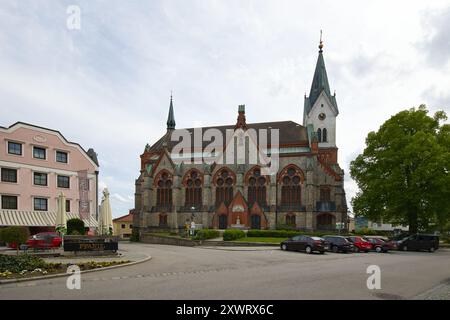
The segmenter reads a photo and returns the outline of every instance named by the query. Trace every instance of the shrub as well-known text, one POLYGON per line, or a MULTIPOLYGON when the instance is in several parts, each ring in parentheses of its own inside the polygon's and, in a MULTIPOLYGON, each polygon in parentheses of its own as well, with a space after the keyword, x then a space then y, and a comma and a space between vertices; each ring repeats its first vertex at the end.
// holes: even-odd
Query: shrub
POLYGON ((221 235, 220 234, 218 230, 208 229, 202 229, 197 231, 196 230, 195 236, 192 238, 195 240, 203 240, 217 238, 221 235))
POLYGON ((19 273, 24 270, 32 271, 38 268, 45 268, 47 265, 45 261, 39 257, 27 255, 14 256, 8 255, 0 255, 0 272, 9 271, 15 273, 19 273))
POLYGON ((372 230, 374 229, 366 228, 362 228, 355 231, 355 234, 362 235, 378 235, 383 233, 383 232, 372 230))
POLYGON ((130 239, 131 242, 138 242, 140 241, 140 237, 138 229, 134 228, 132 228, 132 233, 130 239))
POLYGON ((289 238, 297 235, 302 234, 302 233, 298 231, 280 230, 249 230, 247 234, 247 237, 264 237, 285 238, 289 238))
POLYGON ((226 241, 230 241, 239 239, 245 237, 245 235, 244 231, 235 229, 228 229, 224 231, 223 236, 223 240, 226 241))
POLYGON ((12 226, 12 227, 3 228, 0 234, 1 238, 1 241, 7 243, 13 243, 17 244, 17 254, 18 254, 20 247, 20 245, 26 242, 29 237, 29 231, 27 227, 12 226))
MULTIPOLYGON (((302 231, 298 230, 294 231, 295 230, 249 230, 246 237, 260 237, 283 238, 290 238, 298 235, 302 235, 315 236, 321 237, 325 235, 329 235, 338 234, 338 232, 333 230, 329 231, 302 231)), ((341 235, 345 235, 345 232, 341 232, 341 235)))
POLYGON ((85 233, 85 226, 83 220, 76 218, 72 218, 74 219, 69 219, 67 222, 67 231, 68 235, 84 235, 85 233))

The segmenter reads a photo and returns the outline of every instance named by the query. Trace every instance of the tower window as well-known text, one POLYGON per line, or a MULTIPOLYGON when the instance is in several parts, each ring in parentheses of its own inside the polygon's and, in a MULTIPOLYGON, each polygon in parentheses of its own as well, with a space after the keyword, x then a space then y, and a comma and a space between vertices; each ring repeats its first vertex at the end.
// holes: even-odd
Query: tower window
POLYGON ((327 130, 325 127, 322 132, 322 142, 327 142, 327 130))
POLYGON ((318 142, 322 142, 322 130, 319 128, 317 131, 317 136, 318 142))

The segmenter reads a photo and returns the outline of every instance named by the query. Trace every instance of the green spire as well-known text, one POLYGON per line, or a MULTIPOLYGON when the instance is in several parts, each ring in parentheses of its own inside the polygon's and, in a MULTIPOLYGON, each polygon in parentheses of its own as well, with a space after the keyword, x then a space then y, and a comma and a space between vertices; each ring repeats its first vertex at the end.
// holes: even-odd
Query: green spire
POLYGON ((328 79, 323 56, 323 51, 322 32, 321 30, 319 49, 319 54, 315 70, 312 84, 309 97, 307 97, 305 93, 304 106, 304 121, 316 102, 320 94, 324 91, 331 103, 336 109, 337 113, 338 111, 335 94, 331 95, 328 79))
POLYGON ((170 104, 168 117, 167 124, 167 130, 174 130, 175 128, 176 123, 175 121, 173 107, 173 100, 172 95, 171 93, 170 104))
POLYGON ((309 98, 309 102, 311 107, 313 106, 323 89, 327 95, 331 96, 329 84, 323 56, 323 46, 322 39, 320 39, 318 60, 317 61, 314 75, 310 93, 309 98))

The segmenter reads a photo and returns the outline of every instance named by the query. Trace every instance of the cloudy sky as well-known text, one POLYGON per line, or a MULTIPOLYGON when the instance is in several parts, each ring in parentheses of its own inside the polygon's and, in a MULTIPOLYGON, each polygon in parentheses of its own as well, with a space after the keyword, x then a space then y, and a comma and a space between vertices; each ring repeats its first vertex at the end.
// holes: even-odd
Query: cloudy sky
POLYGON ((331 89, 336 92, 340 113, 337 123, 337 141, 339 149, 339 161, 346 173, 346 190, 350 198, 356 193, 356 186, 349 176, 349 164, 363 149, 367 133, 378 128, 387 118, 401 110, 426 103, 432 112, 442 109, 450 112, 450 1, 306 1, 292 0, 250 1, 238 0, 91 1, 2 0, 0 4, 0 126, 8 126, 17 121, 23 121, 60 130, 68 139, 80 143, 84 148, 94 147, 99 154, 101 187, 108 186, 112 195, 113 213, 115 217, 126 214, 134 205, 134 180, 139 176, 139 157, 147 143, 152 144, 165 132, 170 93, 173 89, 177 128, 236 123, 237 104, 246 104, 247 122, 286 120, 302 123, 303 97, 310 88, 318 50, 319 30, 323 28, 324 54, 331 89), (67 29, 68 5, 77 5, 81 10, 81 30, 67 29))

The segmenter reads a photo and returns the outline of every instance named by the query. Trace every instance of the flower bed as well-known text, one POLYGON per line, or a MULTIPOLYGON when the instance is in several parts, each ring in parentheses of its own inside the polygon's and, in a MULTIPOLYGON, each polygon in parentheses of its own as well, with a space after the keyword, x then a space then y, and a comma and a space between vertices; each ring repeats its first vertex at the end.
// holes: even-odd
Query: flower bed
POLYGON ((20 256, 0 255, 0 279, 24 278, 33 277, 52 274, 65 273, 67 269, 70 265, 77 265, 81 271, 102 268, 131 262, 128 260, 98 262, 94 261, 82 262, 77 264, 69 263, 48 263, 39 257, 24 255, 20 256))

